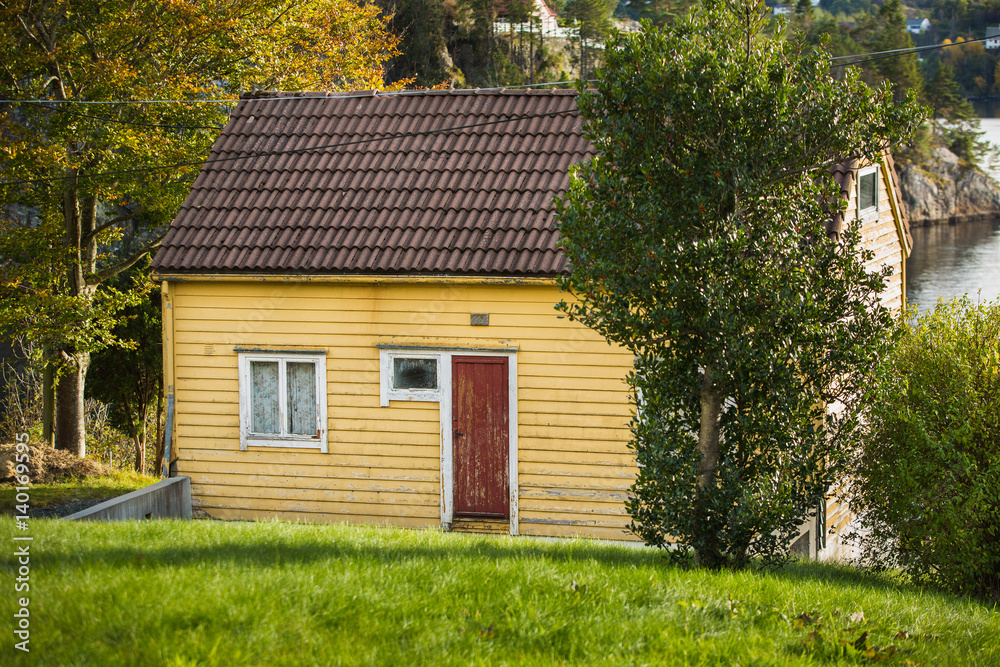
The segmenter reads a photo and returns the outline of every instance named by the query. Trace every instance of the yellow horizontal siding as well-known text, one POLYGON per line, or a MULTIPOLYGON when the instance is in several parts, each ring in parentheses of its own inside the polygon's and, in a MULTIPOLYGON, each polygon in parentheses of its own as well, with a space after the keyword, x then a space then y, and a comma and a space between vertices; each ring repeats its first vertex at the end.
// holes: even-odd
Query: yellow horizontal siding
POLYGON ((530 510, 522 508, 520 518, 523 523, 574 526, 580 527, 585 526, 598 526, 610 528, 627 529, 631 518, 626 514, 614 514, 594 512, 581 513, 576 511, 570 512, 556 512, 548 509, 540 510, 530 510))
POLYGON ((314 497, 323 500, 331 500, 339 502, 390 502, 420 505, 437 505, 439 494, 439 482, 419 484, 382 484, 369 480, 345 480, 325 477, 268 475, 216 472, 206 473, 192 472, 190 476, 193 484, 200 486, 225 486, 228 490, 240 487, 257 487, 271 489, 291 489, 302 498, 314 497))
POLYGON ((325 520, 383 521, 404 525, 435 525, 440 513, 440 415, 438 403, 393 401, 388 408, 379 405, 379 342, 405 336, 414 341, 458 340, 509 341, 516 347, 520 501, 521 512, 556 512, 552 525, 532 524, 534 534, 565 534, 566 522, 576 520, 600 537, 622 523, 623 500, 634 474, 634 456, 626 449, 631 408, 625 378, 633 356, 556 312, 552 306, 563 296, 552 286, 285 284, 180 282, 172 284, 178 444, 181 474, 191 474, 199 506, 227 519, 295 513, 325 520), (239 451, 239 392, 236 346, 269 347, 293 345, 326 351, 328 411, 328 455, 314 450, 256 447, 239 451), (490 313, 490 327, 470 327, 472 312, 490 313))
MULTIPOLYGON (((314 500, 304 501, 300 500, 241 495, 228 496, 211 493, 203 487, 192 487, 192 506, 219 518, 240 518, 253 519, 277 516, 291 520, 345 521, 355 523, 383 523, 393 525, 429 526, 439 525, 439 514, 436 507, 414 507, 406 505, 345 503, 314 500)), ((234 493, 242 493, 244 489, 234 488, 234 493)))
MULTIPOLYGON (((311 478, 315 480, 324 480, 319 484, 343 485, 358 481, 372 481, 374 485, 360 488, 383 491, 392 489, 379 487, 378 484, 389 485, 398 483, 415 485, 413 489, 425 493, 438 493, 440 481, 438 468, 421 470, 410 467, 400 469, 363 467, 333 464, 326 466, 306 465, 283 462, 270 465, 265 468, 245 462, 210 460, 192 460, 187 469, 193 474, 202 474, 206 475, 225 474, 252 476, 261 480, 281 478, 286 486, 295 478, 311 478)), ((333 486, 329 488, 356 488, 344 486, 337 487, 333 486)))
MULTIPOLYGON (((175 421, 180 473, 192 475, 196 505, 221 518, 280 517, 321 521, 379 522, 410 526, 436 526, 440 520, 441 417, 437 403, 394 401, 382 408, 379 397, 379 343, 405 336, 409 342, 449 340, 480 341, 485 348, 505 340, 516 349, 519 513, 521 533, 631 539, 624 502, 637 472, 634 455, 627 447, 632 409, 626 378, 633 356, 557 312, 552 306, 566 296, 550 285, 279 283, 194 281, 171 283, 172 317, 170 350, 177 416, 175 421), (247 452, 239 449, 237 347, 303 346, 325 351, 329 452, 251 446, 247 452), (470 313, 490 313, 490 327, 470 327, 470 313)), ((878 219, 861 231, 876 256, 868 266, 874 270, 883 263, 895 267, 882 300, 900 304, 902 254, 885 192, 878 219)))
POLYGON ((630 465, 608 467, 597 464, 587 464, 576 461, 563 461, 553 464, 543 461, 526 461, 522 459, 518 465, 520 475, 535 475, 551 479, 553 484, 558 484, 560 479, 575 480, 585 480, 590 483, 595 483, 614 484, 626 479, 630 485, 639 472, 633 459, 630 465))
POLYGON ((192 489, 197 488, 199 495, 208 498, 219 496, 253 497, 257 499, 269 499, 307 503, 321 503, 342 505, 354 512, 361 511, 371 513, 371 506, 386 504, 394 506, 390 514, 426 514, 426 507, 438 511, 439 493, 422 493, 391 491, 385 492, 367 488, 347 490, 304 485, 304 480, 296 478, 294 486, 268 485, 254 485, 248 476, 217 473, 213 475, 197 475, 199 479, 192 478, 192 489))
POLYGON ((527 489, 534 489, 546 493, 555 492, 560 490, 606 492, 627 492, 631 486, 632 479, 621 479, 617 480, 600 477, 567 476, 563 475, 559 476, 531 474, 520 470, 519 475, 519 485, 523 495, 527 489))
POLYGON ((440 471, 440 457, 418 457, 411 455, 392 455, 348 454, 341 452, 322 454, 315 450, 285 450, 254 448, 244 452, 234 450, 189 448, 181 454, 180 460, 184 462, 184 470, 193 469, 206 462, 221 461, 245 471, 269 470, 285 462, 313 467, 319 475, 338 474, 341 469, 367 469, 385 471, 409 471, 413 474, 423 471, 440 471))
MULTIPOLYGON (((317 510, 313 507, 286 509, 286 504, 270 501, 259 503, 263 507, 247 507, 231 505, 224 506, 206 502, 194 501, 193 506, 214 518, 225 520, 240 520, 249 521, 278 519, 292 522, 372 524, 411 528, 433 528, 440 525, 439 516, 387 516, 381 513, 368 515, 317 510)), ((242 502, 239 498, 233 502, 242 502)))
POLYGON ((520 528, 520 534, 532 536, 557 537, 573 538, 577 537, 625 541, 641 541, 634 534, 622 527, 607 527, 590 524, 576 525, 567 525, 523 522, 520 528))

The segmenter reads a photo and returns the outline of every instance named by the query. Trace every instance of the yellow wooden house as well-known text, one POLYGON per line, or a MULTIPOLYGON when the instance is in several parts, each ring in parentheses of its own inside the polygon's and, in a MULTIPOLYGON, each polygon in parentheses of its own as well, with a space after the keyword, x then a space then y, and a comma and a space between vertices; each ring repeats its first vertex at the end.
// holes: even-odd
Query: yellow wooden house
MULTIPOLYGON (((418 93, 276 94, 241 100, 154 259, 153 269, 163 288, 165 377, 171 414, 171 473, 190 476, 194 507, 221 519, 276 518, 488 530, 517 534, 632 539, 624 503, 637 468, 628 447, 631 402, 625 381, 633 356, 553 309, 562 297, 555 278, 567 270, 552 212, 552 199, 568 187, 568 168, 593 153, 583 138, 573 91, 427 91, 418 93)), ((892 306, 902 305, 902 263, 909 248, 890 167, 844 168, 836 175, 852 208, 866 218, 865 239, 876 252, 873 268, 889 263, 897 270, 883 299, 892 306)))

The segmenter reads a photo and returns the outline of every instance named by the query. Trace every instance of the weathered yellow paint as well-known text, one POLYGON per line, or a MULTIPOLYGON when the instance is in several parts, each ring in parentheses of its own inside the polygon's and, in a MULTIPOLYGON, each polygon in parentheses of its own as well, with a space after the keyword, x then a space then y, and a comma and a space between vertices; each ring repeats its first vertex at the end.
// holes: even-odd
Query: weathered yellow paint
POLYGON ((625 378, 633 357, 553 309, 562 296, 551 281, 458 280, 414 282, 390 279, 300 281, 243 279, 236 281, 186 279, 169 283, 176 313, 174 366, 178 410, 177 425, 180 474, 191 475, 198 507, 220 517, 287 516, 291 511, 316 520, 376 521, 401 525, 436 525, 440 523, 441 439, 438 403, 393 401, 386 408, 379 405, 379 347, 497 350, 516 353, 519 470, 524 472, 519 502, 520 515, 533 517, 532 534, 565 535, 567 521, 578 521, 577 534, 605 537, 608 530, 623 532, 629 522, 622 503, 636 472, 633 454, 626 447, 631 410, 625 378), (238 350, 249 348, 326 350, 329 454, 302 448, 239 447, 238 350), (490 313, 490 326, 471 326, 470 313, 490 313), (539 517, 553 511, 549 525, 539 517))
MULTIPOLYGON (((456 349, 479 350, 518 351, 518 342, 509 340, 481 338, 429 336, 377 336, 376 343, 377 347, 412 349, 456 349)), ((460 325, 466 323, 456 316, 451 324, 460 325)), ((490 331, 495 334, 495 329, 490 331)))
POLYGON ((446 275, 308 275, 268 274, 239 275, 154 273, 154 279, 175 282, 214 282, 231 283, 235 282, 292 283, 341 283, 364 284, 442 284, 503 285, 555 285, 555 279, 542 277, 492 277, 486 276, 446 275))
MULTIPOLYGON (((550 279, 376 276, 161 276, 164 280, 164 355, 167 383, 175 395, 175 444, 180 474, 191 475, 195 506, 222 518, 284 517, 310 521, 372 522, 414 527, 438 527, 442 494, 440 408, 436 402, 391 401, 387 408, 380 405, 380 347, 497 351, 513 354, 516 364, 517 473, 519 530, 522 534, 632 539, 624 504, 637 471, 634 454, 627 447, 633 408, 625 378, 631 369, 632 355, 558 313, 553 306, 565 297, 550 279), (240 447, 238 352, 245 349, 322 350, 326 359, 328 454, 306 448, 240 447), (489 313, 490 326, 471 326, 470 313, 489 313)), ((892 307, 902 307, 904 244, 900 242, 896 203, 883 187, 879 216, 862 228, 864 243, 875 252, 870 271, 886 264, 896 268, 882 301, 892 307)))
MULTIPOLYGON (((176 424, 176 403, 172 416, 169 410, 170 398, 175 396, 176 371, 174 337, 174 323, 173 294, 168 283, 164 281, 161 285, 162 333, 162 344, 164 364, 164 378, 163 378, 167 410, 166 419, 172 419, 176 424)), ((169 441, 165 443, 165 447, 169 449, 171 459, 175 459, 177 455, 177 440, 176 429, 169 423, 169 441)), ((165 466, 169 466, 170 461, 164 461, 165 466)))

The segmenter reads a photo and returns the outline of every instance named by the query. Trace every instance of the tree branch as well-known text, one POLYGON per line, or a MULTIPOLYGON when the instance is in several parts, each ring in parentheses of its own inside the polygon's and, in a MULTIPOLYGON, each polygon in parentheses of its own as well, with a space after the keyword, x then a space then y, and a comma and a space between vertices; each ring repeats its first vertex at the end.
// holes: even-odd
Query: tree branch
POLYGON ((104 269, 91 276, 92 280, 88 280, 88 284, 92 285, 96 285, 119 274, 132 266, 148 253, 158 248, 162 241, 163 235, 143 249, 138 251, 128 258, 118 263, 104 269))
POLYGON ((133 219, 142 211, 139 210, 132 213, 125 215, 119 217, 100 225, 84 236, 81 240, 81 244, 84 245, 88 243, 96 237, 102 232, 117 224, 133 219))

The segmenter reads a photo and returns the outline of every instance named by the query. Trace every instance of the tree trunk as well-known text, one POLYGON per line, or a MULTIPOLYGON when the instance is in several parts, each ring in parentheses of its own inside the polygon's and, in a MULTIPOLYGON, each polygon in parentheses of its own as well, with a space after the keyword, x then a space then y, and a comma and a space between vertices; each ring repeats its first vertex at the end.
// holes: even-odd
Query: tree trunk
MULTIPOLYGON (((87 299, 94 295, 97 286, 88 284, 86 276, 95 272, 97 252, 96 238, 90 238, 96 224, 97 200, 94 195, 79 199, 78 172, 74 169, 66 169, 63 190, 63 218, 66 244, 75 252, 67 273, 67 291, 70 296, 87 299)), ((82 459, 86 455, 84 395, 86 373, 90 363, 90 352, 79 352, 70 348, 60 350, 57 354, 62 357, 64 371, 59 378, 56 390, 56 409, 54 431, 56 448, 74 453, 82 459)), ((71 156, 78 147, 70 150, 71 156)))
POLYGON ((42 397, 43 407, 42 411, 43 443, 50 448, 55 446, 54 418, 55 414, 55 397, 54 390, 55 386, 53 365, 49 348, 43 348, 42 397))
POLYGON ((144 425, 142 429, 136 429, 134 439, 136 455, 135 468, 136 472, 140 474, 145 474, 146 462, 145 454, 146 446, 146 430, 144 425))
POLYGON ((82 459, 86 455, 84 393, 86 372, 90 362, 90 353, 66 353, 66 364, 56 386, 56 411, 54 428, 56 448, 71 452, 82 459))
POLYGON ((698 498, 695 504, 695 514, 696 530, 701 533, 703 547, 695 551, 696 564, 712 567, 720 563, 722 558, 715 535, 715 526, 719 522, 708 515, 708 503, 712 489, 714 489, 720 456, 720 437, 719 422, 722 405, 722 396, 714 382, 711 365, 705 365, 701 390, 701 411, 698 449, 702 456, 697 469, 698 498))

